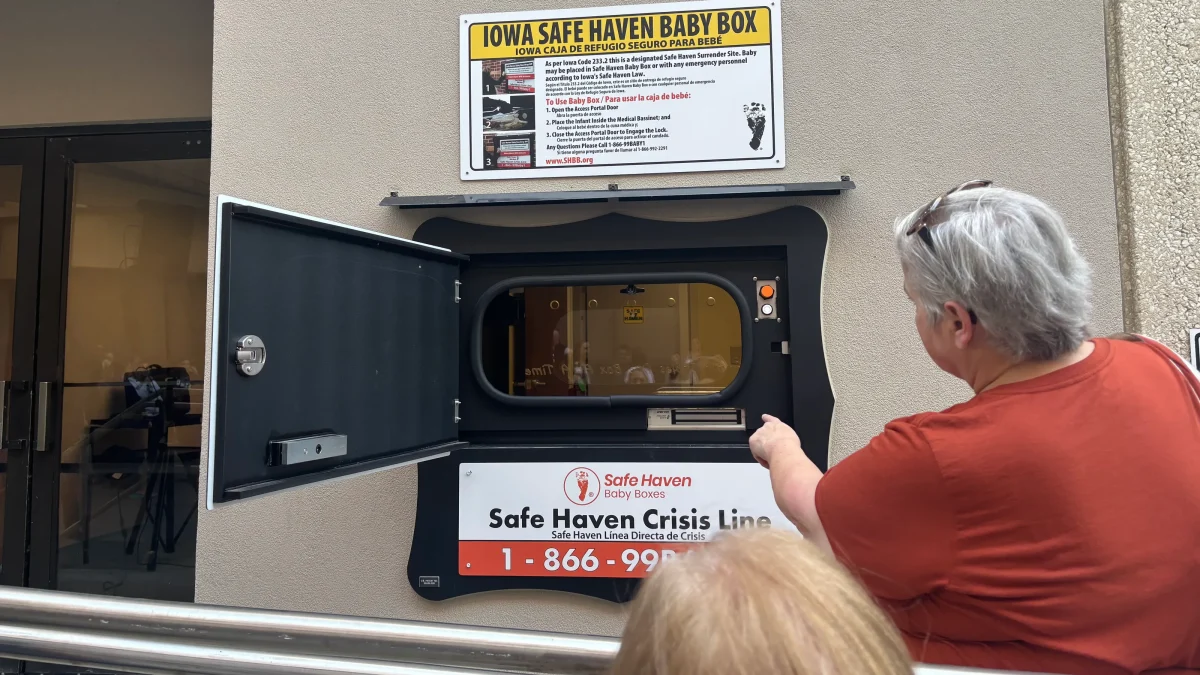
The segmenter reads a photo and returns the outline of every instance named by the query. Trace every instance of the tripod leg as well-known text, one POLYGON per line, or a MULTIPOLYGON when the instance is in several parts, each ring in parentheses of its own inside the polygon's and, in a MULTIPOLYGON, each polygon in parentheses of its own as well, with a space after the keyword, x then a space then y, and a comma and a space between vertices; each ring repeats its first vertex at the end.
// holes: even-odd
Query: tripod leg
POLYGON ((169 455, 161 450, 154 470, 158 476, 155 498, 154 514, 151 525, 151 544, 146 566, 147 571, 155 571, 157 564, 157 557, 162 537, 162 530, 164 523, 164 513, 167 508, 167 498, 170 488, 169 478, 166 473, 167 466, 169 461, 169 455))
POLYGON ((173 553, 175 549, 175 487, 174 462, 169 450, 163 453, 165 457, 164 488, 164 499, 165 503, 164 526, 162 530, 164 552, 173 553))
POLYGON ((149 516, 150 501, 155 493, 158 475, 155 469, 157 462, 148 462, 149 474, 146 479, 146 487, 144 493, 127 542, 125 551, 127 555, 133 553, 140 538, 141 530, 149 516))
POLYGON ((91 427, 88 431, 88 441, 82 450, 83 456, 80 462, 80 474, 79 479, 82 483, 83 512, 82 533, 82 556, 83 564, 89 564, 90 558, 90 529, 92 517, 92 466, 93 444, 91 438, 91 427))

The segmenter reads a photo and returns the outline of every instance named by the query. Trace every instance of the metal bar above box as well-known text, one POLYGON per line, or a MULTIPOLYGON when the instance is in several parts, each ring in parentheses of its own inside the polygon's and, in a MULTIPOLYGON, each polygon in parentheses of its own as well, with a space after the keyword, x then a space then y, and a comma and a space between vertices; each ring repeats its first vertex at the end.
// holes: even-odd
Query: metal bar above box
POLYGON ((734 198, 809 196, 833 196, 855 188, 854 182, 846 175, 839 180, 819 182, 640 189, 620 190, 613 183, 608 190, 597 190, 447 195, 421 196, 401 196, 395 191, 381 201, 380 206, 392 206, 403 209, 490 206, 522 206, 546 204, 557 204, 734 198))

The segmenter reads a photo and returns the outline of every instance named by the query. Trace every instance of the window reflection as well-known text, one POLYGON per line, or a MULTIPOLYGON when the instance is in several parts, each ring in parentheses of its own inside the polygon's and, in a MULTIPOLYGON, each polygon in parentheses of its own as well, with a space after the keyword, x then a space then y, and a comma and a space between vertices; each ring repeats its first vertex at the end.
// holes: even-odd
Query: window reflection
POLYGON ((69 591, 188 601, 193 600, 199 464, 200 405, 204 354, 209 160, 196 159, 140 162, 80 163, 75 166, 71 210, 71 247, 67 290, 59 522, 58 588, 69 591))
MULTIPOLYGON (((6 380, 11 379, 11 364, 17 256, 16 254, 22 166, 0 166, 0 379, 6 380)), ((7 460, 7 451, 0 446, 0 557, 3 553, 3 531, 5 515, 7 460)))
POLYGON ((495 299, 485 312, 483 356, 485 374, 493 387, 515 396, 697 395, 717 393, 733 382, 741 362, 741 317, 734 299, 721 287, 704 283, 515 288, 495 299))

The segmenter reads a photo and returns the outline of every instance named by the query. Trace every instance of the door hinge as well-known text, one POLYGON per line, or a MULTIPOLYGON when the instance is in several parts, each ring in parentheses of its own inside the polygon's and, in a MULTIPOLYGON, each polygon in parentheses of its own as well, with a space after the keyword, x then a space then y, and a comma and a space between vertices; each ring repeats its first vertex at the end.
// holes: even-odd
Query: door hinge
POLYGON ((454 412, 454 423, 456 424, 460 422, 460 400, 454 398, 453 402, 454 412))
POLYGON ((460 303, 461 297, 460 298, 461 281, 455 279, 454 286, 454 303, 460 303))

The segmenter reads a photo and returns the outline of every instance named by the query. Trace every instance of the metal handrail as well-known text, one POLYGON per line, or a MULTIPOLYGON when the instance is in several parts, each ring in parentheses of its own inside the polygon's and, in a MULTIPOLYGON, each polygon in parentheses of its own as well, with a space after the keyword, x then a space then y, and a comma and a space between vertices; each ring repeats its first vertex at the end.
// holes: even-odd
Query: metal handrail
POLYGON ((157 639, 142 639, 89 631, 67 630, 0 624, 0 656, 21 660, 147 675, 477 675, 493 671, 418 665, 358 659, 315 656, 228 647, 197 642, 192 643, 157 639))
MULTIPOLYGON (((148 675, 481 675, 485 673, 568 674, 594 675, 608 671, 621 643, 613 638, 443 624, 129 599, 0 586, 0 657, 148 675)), ((918 665, 916 675, 999 673, 918 665)))
MULTIPOLYGON (((138 649, 150 649, 146 642, 202 644, 281 653, 497 670, 520 673, 569 673, 596 674, 605 672, 620 646, 618 641, 609 638, 432 623, 128 599, 0 586, 0 622, 15 628, 75 629, 91 635, 116 635, 139 641, 138 649)), ((8 651, 12 644, 0 633, 0 651, 8 651)), ((340 672, 386 672, 369 670, 345 670, 340 672)), ((194 673, 217 673, 210 667, 194 673)))

